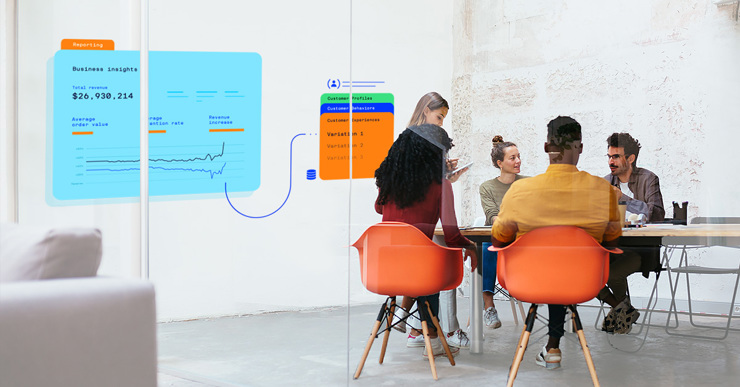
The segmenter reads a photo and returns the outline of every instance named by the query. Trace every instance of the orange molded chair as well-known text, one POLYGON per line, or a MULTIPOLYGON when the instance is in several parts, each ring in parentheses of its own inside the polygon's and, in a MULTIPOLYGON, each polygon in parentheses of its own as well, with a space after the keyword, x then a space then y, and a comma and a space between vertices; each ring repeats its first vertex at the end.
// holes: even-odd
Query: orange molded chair
POLYGON ((501 284, 515 298, 522 301, 532 303, 519 342, 517 350, 509 375, 507 386, 512 386, 529 340, 536 316, 537 304, 556 304, 567 305, 571 311, 574 328, 577 333, 594 385, 600 386, 575 305, 593 299, 606 284, 609 272, 609 253, 622 253, 620 249, 606 249, 582 229, 572 226, 552 226, 536 229, 525 234, 504 248, 489 247, 490 251, 498 251, 498 279, 501 284))
MULTIPOLYGON (((374 340, 380 333, 384 333, 383 344, 378 362, 382 365, 390 332, 392 318, 396 305, 396 296, 420 297, 456 288, 462 281, 463 275, 462 249, 444 247, 436 244, 414 226, 400 222, 381 222, 368 228, 353 245, 359 251, 362 282, 369 292, 389 296, 382 305, 361 359, 354 375, 354 380, 359 377, 374 340), (381 331, 384 321, 386 326, 381 331)), ((431 347, 428 327, 425 318, 428 312, 431 317, 451 365, 455 365, 454 359, 437 319, 433 314, 428 303, 418 306, 432 375, 437 380, 437 374, 431 347)), ((392 324, 406 324, 405 319, 392 324)))

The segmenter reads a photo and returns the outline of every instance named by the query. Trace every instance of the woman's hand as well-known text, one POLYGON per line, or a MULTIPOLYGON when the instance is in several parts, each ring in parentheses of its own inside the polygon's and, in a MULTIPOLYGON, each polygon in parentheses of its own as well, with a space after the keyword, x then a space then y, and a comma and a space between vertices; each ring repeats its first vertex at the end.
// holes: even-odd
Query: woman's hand
POLYGON ((461 175, 469 169, 466 167, 453 174, 449 174, 447 177, 447 179, 453 183, 458 180, 461 175))
MULTIPOLYGON (((466 167, 457 172, 453 174, 449 174, 447 175, 447 179, 451 181, 453 183, 458 180, 461 175, 469 169, 466 167)), ((446 170, 449 171, 454 171, 456 168, 458 164, 459 159, 455 158, 457 159, 447 159, 446 162, 446 170)))
POLYGON ((471 264, 471 272, 475 272, 478 262, 477 248, 474 244, 464 248, 464 261, 467 261, 468 257, 472 260, 470 262, 471 264))

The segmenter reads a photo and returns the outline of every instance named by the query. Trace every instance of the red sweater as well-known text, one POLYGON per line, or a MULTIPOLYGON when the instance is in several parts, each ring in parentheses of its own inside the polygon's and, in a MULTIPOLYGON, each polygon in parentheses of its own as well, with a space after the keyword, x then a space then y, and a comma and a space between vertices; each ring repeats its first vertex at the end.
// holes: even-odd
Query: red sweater
POLYGON ((375 208, 378 213, 383 215, 382 220, 403 222, 415 226, 431 239, 432 239, 437 222, 441 219, 446 244, 450 247, 466 247, 473 243, 460 233, 457 223, 454 206, 454 197, 451 182, 444 178, 442 184, 432 183, 423 200, 415 203, 408 207, 401 209, 393 202, 388 201, 385 205, 379 205, 376 198, 375 208))

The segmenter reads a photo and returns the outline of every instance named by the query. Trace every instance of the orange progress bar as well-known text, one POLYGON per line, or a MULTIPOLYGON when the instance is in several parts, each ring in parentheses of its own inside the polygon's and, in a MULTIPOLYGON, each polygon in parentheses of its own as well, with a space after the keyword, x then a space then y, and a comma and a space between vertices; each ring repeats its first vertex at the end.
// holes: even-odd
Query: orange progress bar
POLYGON ((80 131, 76 132, 72 132, 72 135, 92 135, 93 133, 93 131, 80 131))
POLYGON ((149 130, 149 132, 150 134, 155 133, 166 133, 166 130, 149 130))
POLYGON ((209 129, 209 132, 242 132, 245 130, 242 128, 236 128, 232 129, 209 129))

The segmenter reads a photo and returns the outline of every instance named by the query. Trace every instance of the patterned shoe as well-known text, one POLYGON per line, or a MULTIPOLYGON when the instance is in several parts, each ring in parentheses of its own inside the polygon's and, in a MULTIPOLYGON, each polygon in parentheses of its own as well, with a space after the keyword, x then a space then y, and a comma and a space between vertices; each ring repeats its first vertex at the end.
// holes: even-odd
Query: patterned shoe
POLYGON ((616 322, 616 308, 611 308, 608 314, 606 314, 602 324, 602 326, 601 330, 606 332, 609 333, 613 333, 615 328, 616 322))
POLYGON ((616 317, 616 322, 614 332, 620 334, 628 334, 631 330, 634 323, 639 319, 640 313, 625 299, 620 303, 616 309, 618 309, 618 313, 616 317))

